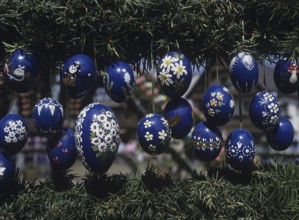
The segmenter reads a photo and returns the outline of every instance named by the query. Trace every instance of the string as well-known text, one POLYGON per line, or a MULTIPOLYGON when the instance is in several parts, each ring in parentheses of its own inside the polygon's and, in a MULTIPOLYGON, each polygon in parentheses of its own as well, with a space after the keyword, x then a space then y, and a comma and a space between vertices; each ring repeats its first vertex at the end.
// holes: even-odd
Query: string
POLYGON ((239 120, 241 130, 243 127, 243 122, 242 107, 242 94, 243 93, 239 92, 239 120))
POLYGON ((216 78, 218 85, 219 83, 219 66, 218 57, 218 53, 216 53, 216 78))
POLYGON ((265 62, 263 59, 262 63, 263 69, 263 88, 266 92, 267 91, 266 78, 265 62))
MULTIPOLYGON (((155 83, 154 74, 151 74, 152 88, 152 110, 154 114, 155 112, 155 97, 154 93, 155 87, 155 83)), ((150 73, 153 69, 153 65, 154 67, 153 60, 153 38, 151 39, 150 52, 150 73)))

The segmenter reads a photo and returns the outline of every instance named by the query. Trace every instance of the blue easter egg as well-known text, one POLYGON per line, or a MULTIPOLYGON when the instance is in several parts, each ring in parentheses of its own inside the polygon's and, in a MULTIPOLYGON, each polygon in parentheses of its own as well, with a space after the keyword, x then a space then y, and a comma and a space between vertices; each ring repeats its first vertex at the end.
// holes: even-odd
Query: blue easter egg
POLYGON ((18 49, 13 52, 13 53, 8 61, 7 65, 6 66, 7 78, 7 82, 10 88, 19 93, 22 93, 27 92, 32 89, 37 75, 37 59, 31 54, 22 49, 18 49))
POLYGON ((56 99, 52 98, 45 98, 41 100, 35 105, 35 106, 33 110, 33 119, 35 127, 40 133, 47 135, 51 135, 59 133, 61 130, 62 125, 63 121, 63 110, 62 106, 56 99))
POLYGON ((117 153, 120 141, 119 126, 116 118, 112 110, 108 106, 98 103, 92 103, 85 107, 80 113, 76 121, 75 132, 75 137, 76 147, 78 151, 79 155, 84 166, 88 169, 95 172, 102 173, 106 172, 111 166, 115 156, 117 153))
POLYGON ((220 131, 215 125, 211 124, 208 122, 200 122, 195 126, 191 137, 192 143, 192 147, 195 153, 200 160, 207 161, 211 161, 213 160, 220 154, 223 140, 222 135, 220 131))
POLYGON ((5 191, 6 190, 12 185, 15 173, 15 165, 0 152, 0 193, 5 191))
POLYGON ((18 153, 25 145, 27 141, 29 133, 28 125, 26 121, 20 115, 14 114, 7 114, 0 122, 0 146, 3 150, 4 153, 9 155, 18 153))
POLYGON ((177 98, 182 96, 188 89, 190 85, 192 78, 192 70, 190 62, 187 57, 183 54, 179 52, 170 52, 164 56, 161 60, 157 73, 157 77, 158 83, 163 91, 166 95, 172 98, 177 98))
POLYGON ((105 87, 106 92, 112 100, 118 103, 124 102, 124 101, 128 100, 133 92, 135 82, 134 75, 132 68, 126 63, 121 61, 120 61, 110 65, 107 69, 103 79, 104 89, 105 87))
POLYGON ((48 157, 52 165, 52 168, 60 170, 65 170, 71 167, 74 163, 76 159, 77 153, 75 142, 74 131, 71 129, 65 129, 61 138, 50 146, 47 151, 48 155, 48 157))
POLYGON ((275 66, 274 71, 274 81, 276 86, 279 91, 286 94, 290 94, 296 92, 299 84, 299 79, 298 81, 299 75, 299 67, 295 64, 285 59, 283 60, 279 60, 275 66))
POLYGON ((244 129, 235 129, 228 137, 226 143, 225 149, 226 159, 229 166, 236 170, 244 170, 248 168, 252 162, 254 158, 255 154, 255 142, 254 138, 249 131, 248 131, 244 129))
POLYGON ((274 150, 281 151, 286 149, 292 144, 294 137, 294 128, 292 124, 287 118, 283 117, 281 117, 279 121, 279 125, 275 129, 271 131, 266 133, 267 140, 270 145, 274 150))
POLYGON ((278 101, 276 97, 270 93, 268 92, 263 91, 256 94, 256 95, 251 102, 249 109, 249 113, 252 123, 258 128, 262 130, 267 132, 272 130, 276 127, 278 126, 280 117, 280 106, 278 101))
POLYGON ((249 93, 251 89, 255 87, 258 81, 259 72, 258 65, 256 61, 249 53, 243 52, 238 54, 231 60, 230 67, 230 77, 233 84, 235 88, 239 91, 243 93, 249 93))
POLYGON ((62 70, 60 74, 61 79, 61 83, 65 89, 68 96, 75 99, 79 98, 87 94, 91 88, 96 76, 96 68, 91 58, 86 55, 82 54, 78 54, 78 55, 73 56, 67 60, 67 61, 64 65, 62 70))
POLYGON ((214 125, 219 126, 226 124, 231 118, 233 116, 234 110, 234 105, 235 105, 233 96, 231 95, 229 90, 225 87, 221 85, 217 84, 215 84, 208 88, 208 89, 205 93, 203 99, 203 111, 207 121, 214 125))
POLYGON ((160 154, 165 151, 167 147, 171 137, 171 131, 168 123, 166 119, 160 115, 155 113, 155 114, 150 113, 152 114, 148 114, 139 121, 137 127, 137 136, 139 143, 143 149, 143 150, 149 154, 160 154))
POLYGON ((171 129, 171 133, 172 137, 179 139, 183 138, 184 137, 189 133, 193 126, 193 121, 192 108, 190 104, 186 99, 182 98, 177 98, 179 99, 173 99, 169 101, 166 105, 164 109, 163 115, 166 119, 171 129))

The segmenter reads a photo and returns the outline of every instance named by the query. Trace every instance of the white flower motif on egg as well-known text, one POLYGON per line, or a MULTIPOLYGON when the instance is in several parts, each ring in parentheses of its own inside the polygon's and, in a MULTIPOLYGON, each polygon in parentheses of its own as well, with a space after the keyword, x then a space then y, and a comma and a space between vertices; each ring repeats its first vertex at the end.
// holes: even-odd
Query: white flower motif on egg
POLYGON ((175 64, 171 69, 174 73, 176 75, 177 79, 180 79, 181 76, 186 75, 188 74, 186 68, 187 67, 183 65, 183 61, 181 60, 180 59, 179 63, 175 63, 175 64))
POLYGON ((177 62, 179 59, 175 57, 169 56, 165 56, 162 60, 161 68, 165 68, 167 73, 168 72, 169 72, 174 65, 173 62, 177 62))
POLYGON ((147 120, 144 122, 145 129, 146 128, 150 128, 151 126, 151 121, 147 120))
POLYGON ((173 84, 173 80, 171 79, 172 75, 167 72, 163 69, 158 76, 158 77, 161 81, 161 84, 164 85, 169 86, 173 84))
POLYGON ((145 137, 147 141, 151 141, 153 139, 153 135, 148 132, 146 132, 145 137))
POLYGON ((159 139, 164 140, 166 139, 167 135, 167 133, 163 130, 160 132, 158 132, 159 136, 159 139))

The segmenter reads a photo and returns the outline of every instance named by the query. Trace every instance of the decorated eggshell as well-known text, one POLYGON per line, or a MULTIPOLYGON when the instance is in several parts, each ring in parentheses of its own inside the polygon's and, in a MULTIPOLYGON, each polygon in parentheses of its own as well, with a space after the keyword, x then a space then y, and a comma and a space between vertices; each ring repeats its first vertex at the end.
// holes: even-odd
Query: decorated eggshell
POLYGON ((235 129, 228 137, 226 143, 225 149, 226 159, 229 166, 236 170, 244 170, 248 168, 252 162, 254 158, 255 154, 255 142, 254 138, 251 134, 251 133, 244 129, 235 129))
POLYGON ((158 83, 163 91, 166 95, 172 98, 177 98, 182 96, 188 89, 190 85, 192 78, 192 72, 191 65, 187 57, 183 54, 179 52, 170 52, 164 56, 161 60, 157 73, 157 77, 158 83))
POLYGON ((251 120, 256 127, 262 130, 267 132, 272 130, 276 127, 278 126, 280 117, 280 106, 278 101, 275 96, 268 92, 263 91, 256 94, 256 95, 251 102, 249 109, 249 113, 251 120))
POLYGON ((107 69, 105 75, 104 73, 104 77, 103 81, 106 92, 112 100, 118 103, 124 102, 124 101, 128 100, 133 92, 135 82, 134 75, 132 68, 126 63, 121 61, 120 61, 110 65, 107 69))
POLYGON ((193 121, 192 108, 190 104, 186 99, 182 98, 177 98, 179 99, 173 99, 168 102, 165 107, 163 115, 168 122, 172 132, 171 133, 172 137, 179 139, 183 138, 184 137, 189 133, 193 126, 193 121))
POLYGON ((279 125, 275 129, 271 131, 266 133, 267 140, 270 145, 274 150, 281 151, 286 149, 292 144, 294 137, 294 128, 292 124, 287 118, 283 117, 281 117, 279 121, 279 125))
POLYGON ((80 113, 76 121, 75 132, 75 137, 76 147, 78 151, 79 155, 84 166, 88 169, 95 172, 102 173, 106 172, 110 167, 118 150, 118 148, 120 141, 119 126, 116 118, 114 114, 111 109, 107 106, 99 103, 92 103, 85 107, 80 113))
POLYGON ((40 133, 47 135, 51 135, 59 133, 61 130, 62 125, 63 121, 63 110, 62 106, 56 99, 52 98, 45 98, 41 100, 35 105, 35 106, 33 110, 33 119, 35 127, 40 133))
POLYGON ((171 137, 171 132, 170 128, 166 119, 160 115, 155 113, 156 114, 148 114, 139 121, 137 127, 137 136, 139 143, 143 149, 143 150, 149 154, 160 154, 165 151, 167 147, 171 137))
POLYGON ((64 170, 70 168, 74 163, 76 159, 77 153, 76 147, 75 144, 75 139, 73 130, 69 129, 65 129, 61 138, 55 143, 50 143, 54 145, 52 145, 48 148, 47 153, 48 153, 48 157, 52 165, 52 168, 60 170, 64 170))
POLYGON ((200 122, 195 126, 191 136, 192 138, 192 147, 195 153, 200 160, 207 161, 211 161, 213 160, 220 154, 223 140, 222 135, 220 131, 217 127, 213 125, 208 122, 200 122))
POLYGON ((87 94, 91 88, 93 83, 95 79, 96 72, 96 68, 93 61, 92 62, 91 58, 86 55, 82 54, 78 54, 68 59, 67 61, 64 65, 62 70, 60 74, 61 79, 61 83, 65 89, 68 96, 75 99, 79 98, 87 94))
POLYGON ((4 153, 9 155, 18 153, 25 145, 27 141, 28 137, 28 133, 29 131, 28 126, 25 120, 20 115, 14 114, 7 114, 0 122, 0 146, 3 150, 4 153))
POLYGON ((285 59, 286 60, 279 60, 274 69, 274 81, 276 86, 279 91, 286 94, 290 94, 296 92, 298 87, 299 81, 298 83, 299 71, 299 66, 285 59))
POLYGON ((27 92, 32 89, 35 80, 37 75, 37 60, 32 54, 26 53, 26 51, 22 49, 18 49, 14 51, 14 52, 8 61, 8 62, 5 69, 7 74, 7 81, 10 88, 19 93, 22 93, 27 92))
POLYGON ((14 178, 15 172, 15 167, 13 163, 8 159, 0 152, 0 192, 5 192, 12 184, 14 178))
POLYGON ((231 118, 233 116, 234 110, 234 99, 229 90, 225 87, 221 85, 217 84, 216 84, 212 86, 208 88, 208 89, 205 93, 203 99, 203 111, 207 121, 214 125, 219 126, 226 124, 231 118))
POLYGON ((237 55, 231 60, 230 67, 230 77, 233 84, 235 88, 239 91, 243 93, 247 93, 251 91, 251 89, 255 87, 258 81, 259 70, 258 69, 258 65, 256 61, 249 53, 243 52, 237 55))

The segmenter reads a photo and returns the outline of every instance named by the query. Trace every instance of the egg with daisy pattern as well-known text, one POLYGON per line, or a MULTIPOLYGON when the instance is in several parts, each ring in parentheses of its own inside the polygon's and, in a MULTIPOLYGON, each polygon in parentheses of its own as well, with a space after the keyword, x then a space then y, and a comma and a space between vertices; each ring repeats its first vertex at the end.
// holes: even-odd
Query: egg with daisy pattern
POLYGON ((280 107, 279 103, 277 99, 274 95, 269 92, 264 91, 262 92, 257 93, 251 102, 249 109, 249 115, 253 124, 258 128, 264 131, 268 132, 274 129, 278 126, 280 117, 280 107))
POLYGON ((139 121, 137 127, 137 137, 140 145, 143 149, 143 150, 149 154, 155 155, 156 154, 160 154, 165 151, 167 147, 171 137, 171 131, 168 122, 165 118, 160 115, 155 113, 154 114, 150 113, 152 114, 148 114, 139 121))
POLYGON ((158 83, 164 93, 168 96, 172 98, 177 98, 182 96, 188 89, 190 85, 192 78, 192 70, 190 62, 188 58, 183 53, 177 52, 169 52, 162 58, 159 64, 157 73, 157 77, 158 83))
POLYGON ((75 141, 76 147, 80 157, 81 161, 86 168, 91 171, 99 173, 104 173, 110 168, 117 153, 120 141, 120 131, 118 122, 116 117, 111 109, 107 106, 103 104, 99 103, 91 103, 82 110, 78 116, 76 121, 75 130, 75 141))

